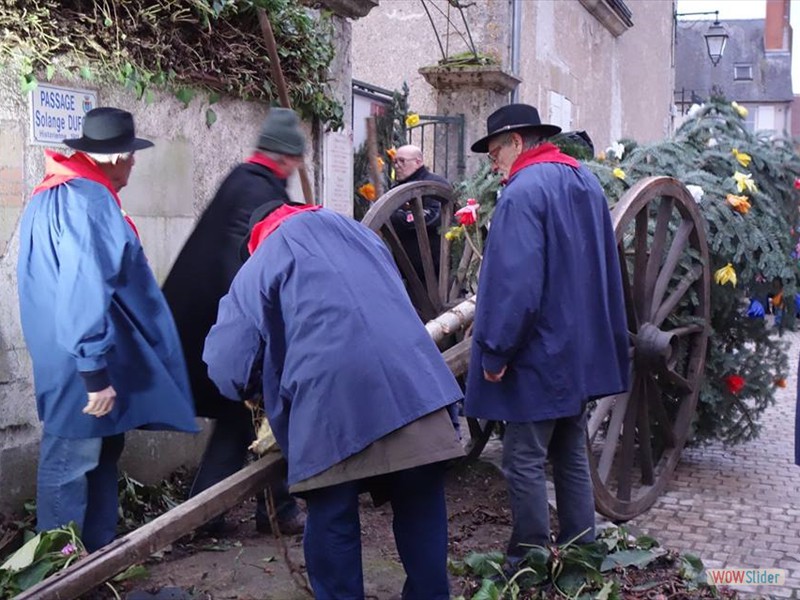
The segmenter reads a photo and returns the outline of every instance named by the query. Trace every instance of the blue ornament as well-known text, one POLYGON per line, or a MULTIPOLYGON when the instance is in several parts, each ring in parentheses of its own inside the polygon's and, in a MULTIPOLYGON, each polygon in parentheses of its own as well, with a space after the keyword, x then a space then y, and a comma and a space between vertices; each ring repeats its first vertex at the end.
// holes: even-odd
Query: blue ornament
POLYGON ((765 314, 765 310, 763 305, 759 301, 755 299, 751 299, 751 301, 746 314, 750 318, 763 318, 765 314))

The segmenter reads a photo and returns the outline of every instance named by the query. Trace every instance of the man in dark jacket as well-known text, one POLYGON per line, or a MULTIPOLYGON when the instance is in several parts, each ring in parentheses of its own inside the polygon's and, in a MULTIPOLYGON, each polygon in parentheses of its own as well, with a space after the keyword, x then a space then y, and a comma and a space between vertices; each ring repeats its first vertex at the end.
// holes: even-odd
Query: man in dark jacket
POLYGON ((210 376, 228 398, 247 399, 261 391, 270 427, 287 461, 289 489, 307 499, 308 519, 303 542, 307 570, 316 599, 364 599, 359 518, 359 493, 367 490, 391 502, 396 545, 408 577, 402 593, 405 600, 449 600, 447 568, 447 525, 443 461, 463 455, 449 408, 462 397, 459 387, 409 299, 388 248, 376 234, 359 223, 318 206, 278 206, 253 228, 248 250, 253 253, 233 281, 230 291, 220 302, 218 319, 207 338, 204 355, 210 376))
MULTIPOLYGON (((420 148, 413 145, 406 145, 397 149, 394 162, 397 185, 425 181, 441 183, 449 187, 450 183, 443 177, 428 170, 423 163, 423 156, 420 148)), ((413 216, 413 212, 409 206, 405 206, 395 211, 391 218, 392 224, 421 281, 425 281, 424 274, 413 216)), ((430 241, 433 261, 438 275, 440 253, 441 202, 434 197, 423 197, 423 203, 427 232, 430 241)))
POLYGON ((513 527, 507 554, 512 565, 524 556, 530 545, 546 546, 551 540, 544 464, 549 454, 552 461, 559 520, 558 544, 577 537, 579 544, 594 540, 594 506, 585 437, 586 406, 589 399, 625 391, 629 380, 628 335, 618 255, 606 199, 594 174, 545 140, 560 131, 558 127, 541 123, 535 107, 511 103, 488 117, 488 135, 471 146, 474 152, 487 152, 497 171, 504 175, 507 182, 497 202, 481 268, 465 409, 468 416, 507 421, 503 445, 503 469, 509 485, 513 527))
MULTIPOLYGON (((194 496, 240 469, 246 461, 249 445, 255 437, 252 415, 244 405, 227 400, 208 377, 202 354, 205 338, 215 321, 219 300, 227 293, 232 281, 242 264, 241 245, 249 230, 250 217, 256 208, 270 201, 288 202, 287 181, 302 162, 306 141, 297 115, 290 109, 272 108, 263 123, 255 151, 245 162, 235 167, 223 182, 184 246, 164 284, 163 290, 175 318, 187 363, 198 415, 217 420, 189 496, 194 496)), ((276 482, 272 489, 276 507, 279 527, 282 533, 292 534, 302 532, 304 517, 283 483, 276 482)), ((257 496, 256 528, 263 533, 271 530, 263 496, 257 496)), ((213 533, 224 533, 224 519, 220 518, 209 525, 208 530, 213 533)))

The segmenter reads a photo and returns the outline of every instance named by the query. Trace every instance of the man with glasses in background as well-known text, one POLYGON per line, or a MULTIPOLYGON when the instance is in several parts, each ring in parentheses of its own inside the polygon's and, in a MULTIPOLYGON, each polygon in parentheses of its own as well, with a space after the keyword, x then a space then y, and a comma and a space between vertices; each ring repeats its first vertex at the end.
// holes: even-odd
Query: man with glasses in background
MULTIPOLYGON (((397 185, 424 181, 441 183, 449 187, 450 183, 443 177, 428 170, 424 165, 422 152, 420 148, 414 145, 406 145, 398 148, 394 159, 394 163, 397 185)), ((392 224, 421 281, 425 282, 425 278, 415 226, 412 207, 408 203, 396 211, 391 218, 392 224)), ((435 196, 424 196, 423 201, 423 207, 427 231, 430 242, 433 261, 437 276, 439 267, 440 254, 441 202, 435 196)))

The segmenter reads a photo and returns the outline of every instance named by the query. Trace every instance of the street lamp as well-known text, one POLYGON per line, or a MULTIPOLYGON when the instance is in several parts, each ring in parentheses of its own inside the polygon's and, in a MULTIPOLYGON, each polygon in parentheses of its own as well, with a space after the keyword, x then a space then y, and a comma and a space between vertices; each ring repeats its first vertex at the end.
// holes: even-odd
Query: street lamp
POLYGON ((715 20, 704 36, 706 43, 708 55, 712 63, 715 68, 723 56, 729 35, 719 21, 718 16, 718 11, 713 11, 681 13, 675 13, 675 18, 682 16, 704 15, 715 14, 715 20))

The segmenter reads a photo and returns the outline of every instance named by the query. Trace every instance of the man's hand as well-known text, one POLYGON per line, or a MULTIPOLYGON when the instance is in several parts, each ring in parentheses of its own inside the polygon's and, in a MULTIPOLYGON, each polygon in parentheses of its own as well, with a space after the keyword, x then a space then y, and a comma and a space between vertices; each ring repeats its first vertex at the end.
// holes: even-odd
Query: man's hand
POLYGON ((102 417, 108 414, 113 408, 116 397, 116 393, 112 385, 97 392, 89 392, 87 404, 82 411, 83 413, 97 417, 102 417))
POLYGON ((488 381, 493 383, 497 383, 501 381, 505 374, 508 366, 504 366, 499 372, 493 373, 488 372, 484 368, 484 378, 488 381))

